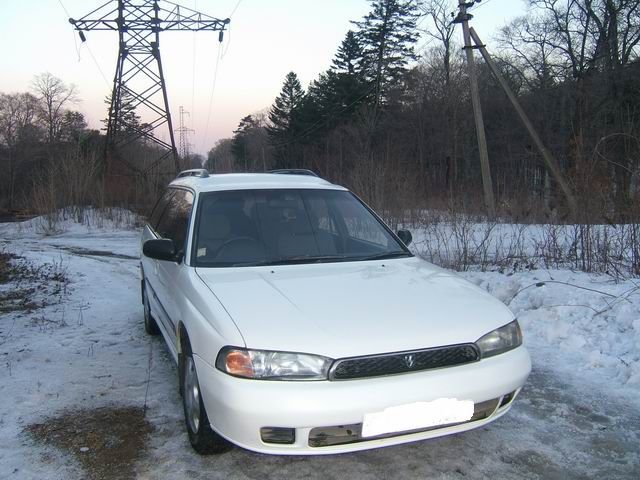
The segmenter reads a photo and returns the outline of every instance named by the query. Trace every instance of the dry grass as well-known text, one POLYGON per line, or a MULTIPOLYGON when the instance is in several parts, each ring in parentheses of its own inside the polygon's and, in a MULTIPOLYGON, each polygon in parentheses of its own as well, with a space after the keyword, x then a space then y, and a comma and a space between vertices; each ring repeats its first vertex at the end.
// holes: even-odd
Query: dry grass
POLYGON ((94 409, 69 410, 56 417, 48 418, 42 423, 31 424, 24 430, 40 443, 57 448, 73 456, 85 470, 86 477, 93 480, 135 478, 135 463, 146 454, 148 442, 154 427, 146 420, 143 407, 123 407, 112 406, 94 409))
POLYGON ((61 302, 67 293, 68 278, 67 269, 62 260, 49 262, 36 266, 23 257, 5 251, 0 253, 0 313, 5 313, 19 311, 31 312, 39 308, 61 302))

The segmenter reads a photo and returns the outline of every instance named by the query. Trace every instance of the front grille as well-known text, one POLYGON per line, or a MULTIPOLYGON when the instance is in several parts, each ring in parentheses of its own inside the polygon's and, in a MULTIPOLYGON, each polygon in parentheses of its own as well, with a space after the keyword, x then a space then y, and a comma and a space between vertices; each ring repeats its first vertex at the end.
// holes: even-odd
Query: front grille
POLYGON ((473 362, 479 360, 479 353, 474 344, 462 344, 415 351, 400 352, 370 356, 348 358, 336 360, 331 369, 329 376, 330 380, 341 380, 391 375, 459 365, 473 362))
POLYGON ((314 428, 309 432, 308 445, 311 447, 322 447, 362 442, 418 433, 450 427, 456 425, 466 424, 489 418, 497 409, 500 398, 496 398, 483 402, 474 405, 474 413, 472 417, 469 421, 446 425, 441 425, 425 428, 407 431, 397 432, 393 432, 372 437, 362 437, 362 423, 347 425, 314 428))

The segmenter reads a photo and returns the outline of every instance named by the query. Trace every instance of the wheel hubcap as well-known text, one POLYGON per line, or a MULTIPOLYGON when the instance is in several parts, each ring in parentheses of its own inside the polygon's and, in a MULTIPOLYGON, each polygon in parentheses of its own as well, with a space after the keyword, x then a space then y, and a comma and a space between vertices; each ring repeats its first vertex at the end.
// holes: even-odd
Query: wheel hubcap
POLYGON ((185 410, 186 417, 192 432, 197 433, 199 429, 200 417, 200 395, 199 386, 195 369, 195 365, 192 357, 188 356, 185 360, 184 392, 185 410))

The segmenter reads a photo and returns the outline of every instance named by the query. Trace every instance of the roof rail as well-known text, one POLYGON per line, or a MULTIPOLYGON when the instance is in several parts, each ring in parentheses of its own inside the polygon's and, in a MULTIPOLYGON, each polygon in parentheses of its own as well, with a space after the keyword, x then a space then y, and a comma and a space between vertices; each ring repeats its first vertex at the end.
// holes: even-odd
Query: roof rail
POLYGON ((177 177, 178 178, 189 177, 194 177, 205 178, 209 177, 209 173, 208 170, 204 169, 188 169, 190 170, 185 170, 180 172, 177 177))
POLYGON ((316 173, 308 169, 278 169, 274 170, 271 170, 266 173, 278 174, 299 175, 319 177, 316 173))

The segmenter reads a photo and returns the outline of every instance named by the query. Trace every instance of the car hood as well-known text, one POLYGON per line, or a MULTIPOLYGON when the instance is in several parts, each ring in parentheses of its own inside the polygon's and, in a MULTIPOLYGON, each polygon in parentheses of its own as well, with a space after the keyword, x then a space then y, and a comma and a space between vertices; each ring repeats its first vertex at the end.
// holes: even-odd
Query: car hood
POLYGON ((314 353, 336 358, 427 348, 475 341, 486 333, 511 321, 514 316, 503 304, 481 289, 452 273, 414 257, 381 261, 368 261, 262 267, 222 268, 198 268, 196 272, 223 305, 238 327, 248 348, 314 353))

